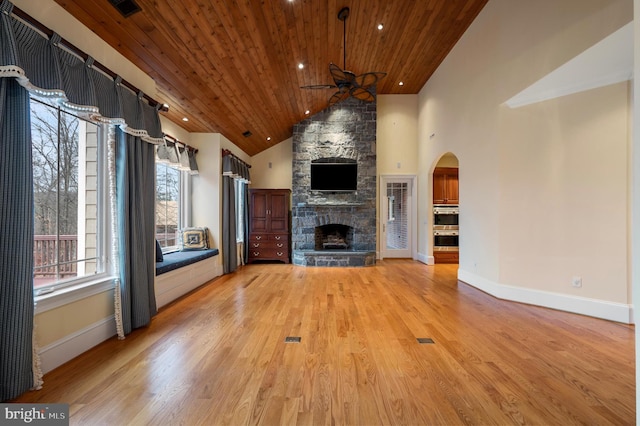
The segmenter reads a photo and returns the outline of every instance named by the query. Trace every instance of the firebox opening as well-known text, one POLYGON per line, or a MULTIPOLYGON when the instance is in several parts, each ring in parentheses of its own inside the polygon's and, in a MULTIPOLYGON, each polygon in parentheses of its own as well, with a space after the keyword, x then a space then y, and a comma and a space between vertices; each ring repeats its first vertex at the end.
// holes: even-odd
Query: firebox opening
POLYGON ((315 250, 319 251, 324 250, 347 250, 351 248, 351 243, 353 235, 353 228, 350 226, 338 224, 329 224, 316 227, 315 230, 315 250))

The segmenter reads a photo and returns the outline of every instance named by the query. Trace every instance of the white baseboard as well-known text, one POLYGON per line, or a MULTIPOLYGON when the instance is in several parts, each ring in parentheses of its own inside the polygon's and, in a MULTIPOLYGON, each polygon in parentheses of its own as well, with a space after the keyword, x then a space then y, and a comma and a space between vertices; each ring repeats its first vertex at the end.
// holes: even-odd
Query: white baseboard
POLYGON ((434 265, 435 263, 435 261, 434 256, 430 256, 420 253, 418 253, 417 256, 417 260, 428 265, 434 265))
POLYGON ((39 349, 42 370, 45 374, 49 372, 102 342, 116 335, 116 328, 114 314, 95 323, 46 346, 39 349))
POLYGON ((538 290, 507 285, 494 282, 459 268, 458 273, 458 279, 463 282, 481 290, 497 298, 517 302, 560 310, 627 324, 634 323, 632 305, 612 302, 538 290))

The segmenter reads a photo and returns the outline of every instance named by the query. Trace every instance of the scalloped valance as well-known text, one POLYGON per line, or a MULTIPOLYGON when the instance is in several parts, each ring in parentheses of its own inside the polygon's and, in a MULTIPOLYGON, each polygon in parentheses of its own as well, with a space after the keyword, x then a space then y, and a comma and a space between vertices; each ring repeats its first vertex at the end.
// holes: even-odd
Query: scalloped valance
POLYGON ((24 87, 36 96, 46 98, 59 104, 64 108, 78 115, 91 120, 118 125, 124 131, 151 143, 158 144, 164 142, 159 116, 160 103, 152 107, 145 99, 142 92, 135 93, 123 84, 120 75, 113 78, 93 66, 95 60, 90 56, 85 60, 63 46, 59 35, 55 33, 49 37, 11 13, 14 5, 9 0, 1 0, 0 9, 0 78, 14 78, 24 87))
POLYGON ((248 184, 251 183, 250 178, 250 174, 249 170, 251 166, 246 163, 234 155, 229 152, 224 152, 223 150, 222 165, 223 176, 228 176, 233 178, 244 182, 248 184))

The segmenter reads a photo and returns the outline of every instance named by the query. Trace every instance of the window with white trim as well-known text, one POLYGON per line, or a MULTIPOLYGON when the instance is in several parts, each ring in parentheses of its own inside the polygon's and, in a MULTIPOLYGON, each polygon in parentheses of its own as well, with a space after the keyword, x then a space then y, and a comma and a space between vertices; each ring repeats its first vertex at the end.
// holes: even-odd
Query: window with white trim
POLYGON ((103 206, 105 194, 103 190, 106 170, 104 132, 100 125, 85 120, 63 110, 58 106, 51 105, 31 97, 31 124, 34 204, 34 292, 38 295, 94 278, 105 271, 105 257, 106 253, 104 233, 107 207, 103 206))
POLYGON ((183 188, 183 181, 186 177, 183 172, 164 163, 156 163, 156 238, 162 248, 163 252, 167 252, 174 251, 179 249, 179 237, 178 233, 183 222, 184 215, 182 206, 184 205, 185 199, 183 188))
POLYGON ((245 192, 247 189, 247 184, 239 179, 234 179, 235 200, 236 220, 236 235, 237 243, 241 243, 244 242, 244 230, 245 222, 244 218, 245 214, 245 192))

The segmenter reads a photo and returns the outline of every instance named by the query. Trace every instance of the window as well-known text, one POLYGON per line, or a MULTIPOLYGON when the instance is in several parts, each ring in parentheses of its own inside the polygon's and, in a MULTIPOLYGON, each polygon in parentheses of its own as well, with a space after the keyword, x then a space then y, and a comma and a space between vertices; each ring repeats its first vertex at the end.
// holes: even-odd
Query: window
POLYGON ((245 214, 245 192, 247 189, 247 184, 243 181, 238 179, 234 179, 235 200, 236 220, 236 235, 237 243, 241 243, 244 242, 245 214))
POLYGON ((101 127, 62 110, 56 106, 48 105, 32 97, 31 102, 31 121, 34 205, 34 287, 37 295, 44 293, 46 289, 73 284, 80 278, 92 277, 104 271, 104 252, 102 231, 104 222, 101 185, 104 177, 103 168, 103 145, 101 127))
POLYGON ((177 250, 179 243, 178 233, 183 215, 181 214, 182 196, 182 173, 178 170, 171 167, 165 164, 159 163, 156 166, 156 238, 165 252, 177 250))

